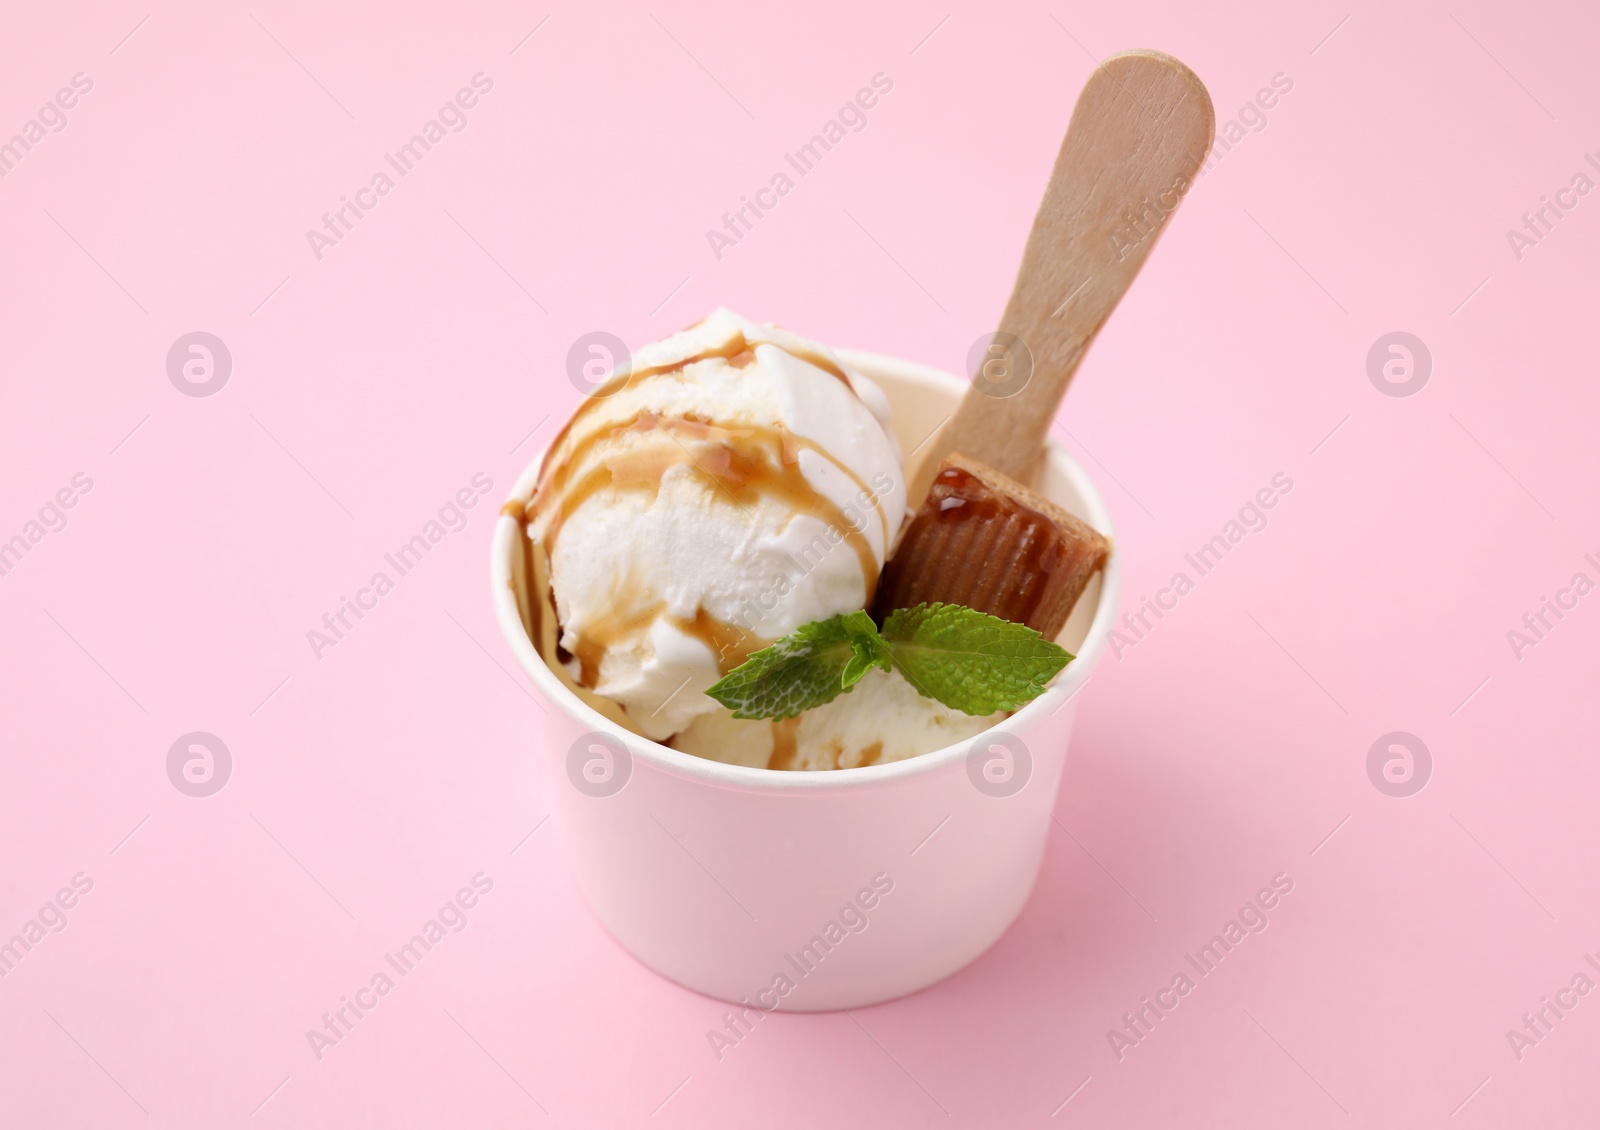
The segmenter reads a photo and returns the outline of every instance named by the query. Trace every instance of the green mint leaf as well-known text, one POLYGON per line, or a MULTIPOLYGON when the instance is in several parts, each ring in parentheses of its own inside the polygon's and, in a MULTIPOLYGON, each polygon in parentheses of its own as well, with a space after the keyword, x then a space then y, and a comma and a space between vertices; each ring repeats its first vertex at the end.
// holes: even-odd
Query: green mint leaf
POLYGON ((879 634, 875 625, 866 612, 856 612, 846 618, 846 627, 852 634, 851 639, 854 653, 842 671, 841 684, 844 690, 851 689, 872 667, 878 667, 887 672, 892 670, 892 659, 889 647, 879 634))
POLYGON ((749 658, 707 690, 708 695, 731 710, 735 718, 781 720, 826 703, 852 687, 873 665, 889 670, 889 653, 870 617, 862 610, 807 624, 768 647, 752 653, 749 658))
POLYGON ((882 634, 892 653, 894 665, 919 692, 963 713, 980 716, 1015 709, 1036 697, 1074 656, 1030 627, 957 605, 933 603, 893 611, 885 622, 882 634))
POLYGON ((1030 628, 956 604, 924 604, 891 613, 881 634, 865 611, 858 611, 810 623, 750 657, 705 692, 741 719, 786 719, 823 704, 850 690, 870 669, 897 670, 922 694, 964 713, 979 716, 1015 709, 1036 697, 1074 656, 1030 628))

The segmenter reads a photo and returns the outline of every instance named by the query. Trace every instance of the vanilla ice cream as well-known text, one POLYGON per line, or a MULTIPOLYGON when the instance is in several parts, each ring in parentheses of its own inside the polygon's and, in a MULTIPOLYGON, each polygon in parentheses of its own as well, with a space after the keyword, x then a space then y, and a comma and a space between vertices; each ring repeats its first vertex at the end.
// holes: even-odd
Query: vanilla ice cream
POLYGON ((781 722, 736 719, 725 709, 702 715, 670 742, 675 748, 709 759, 733 764, 789 770, 832 770, 901 761, 974 737, 1006 717, 1005 711, 984 717, 965 714, 919 693, 898 671, 871 670, 849 691, 824 704, 781 722))
POLYGON ((825 347, 719 309, 698 325, 636 352, 630 364, 582 405, 549 450, 527 511, 528 535, 546 552, 559 631, 556 657, 576 682, 619 705, 640 734, 668 740, 702 716, 728 712, 702 692, 753 652, 807 623, 867 607, 907 505, 900 450, 888 429, 888 401, 877 385, 845 368, 825 347))

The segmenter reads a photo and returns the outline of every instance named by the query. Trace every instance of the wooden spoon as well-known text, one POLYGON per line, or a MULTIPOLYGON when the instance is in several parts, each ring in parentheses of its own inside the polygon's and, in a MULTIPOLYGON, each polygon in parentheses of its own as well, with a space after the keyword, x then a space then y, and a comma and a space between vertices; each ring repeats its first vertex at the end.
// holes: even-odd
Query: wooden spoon
POLYGON ((1215 132, 1211 97, 1196 75, 1176 58, 1154 51, 1138 50, 1112 55, 1093 72, 1080 95, 1033 226, 1004 317, 956 413, 930 444, 910 481, 908 501, 913 511, 925 496, 941 459, 956 451, 1031 485, 1057 408, 1088 347, 1133 280, 1211 147, 1215 132))

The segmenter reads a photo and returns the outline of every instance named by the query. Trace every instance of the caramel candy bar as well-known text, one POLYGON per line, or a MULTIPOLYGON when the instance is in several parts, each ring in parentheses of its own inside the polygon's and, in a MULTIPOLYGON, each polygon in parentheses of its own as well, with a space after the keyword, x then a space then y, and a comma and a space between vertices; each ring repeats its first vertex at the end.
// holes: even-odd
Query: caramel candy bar
POLYGON ((996 470, 956 453, 941 463, 928 496, 912 520, 883 573, 873 610, 880 620, 894 609, 931 601, 959 604, 1034 628, 1048 639, 1055 639, 1092 575, 1104 566, 1111 548, 1109 540, 1061 507, 996 470))

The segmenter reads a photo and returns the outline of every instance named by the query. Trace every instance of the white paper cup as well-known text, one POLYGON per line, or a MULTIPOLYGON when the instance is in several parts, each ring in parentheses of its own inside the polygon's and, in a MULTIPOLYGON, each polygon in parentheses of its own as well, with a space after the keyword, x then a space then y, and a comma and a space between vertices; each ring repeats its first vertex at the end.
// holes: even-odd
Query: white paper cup
MULTIPOLYGON (((1019 915, 1037 878, 1066 755, 1078 694, 1102 655, 1118 603, 1119 561, 1115 548, 1102 576, 1086 591, 1058 640, 1077 656, 1045 693, 976 739, 893 764, 823 772, 788 772, 732 766, 691 756, 621 730, 571 693, 544 664, 525 631, 512 586, 521 533, 517 519, 503 515, 494 533, 491 567, 493 601, 504 636, 546 707, 539 747, 549 764, 578 882, 598 920, 623 947, 658 974, 712 997, 766 1009, 817 1011, 869 1005, 925 988, 960 969, 991 946, 1019 915)), ((967 382, 922 365, 866 353, 842 352, 844 362, 880 383, 892 402, 896 437, 909 453, 953 410, 967 382)), ((1113 530, 1104 504, 1088 476, 1063 449, 1051 443, 1039 490, 1110 537, 1113 530)), ((512 498, 529 496, 543 453, 523 474, 512 498)))

